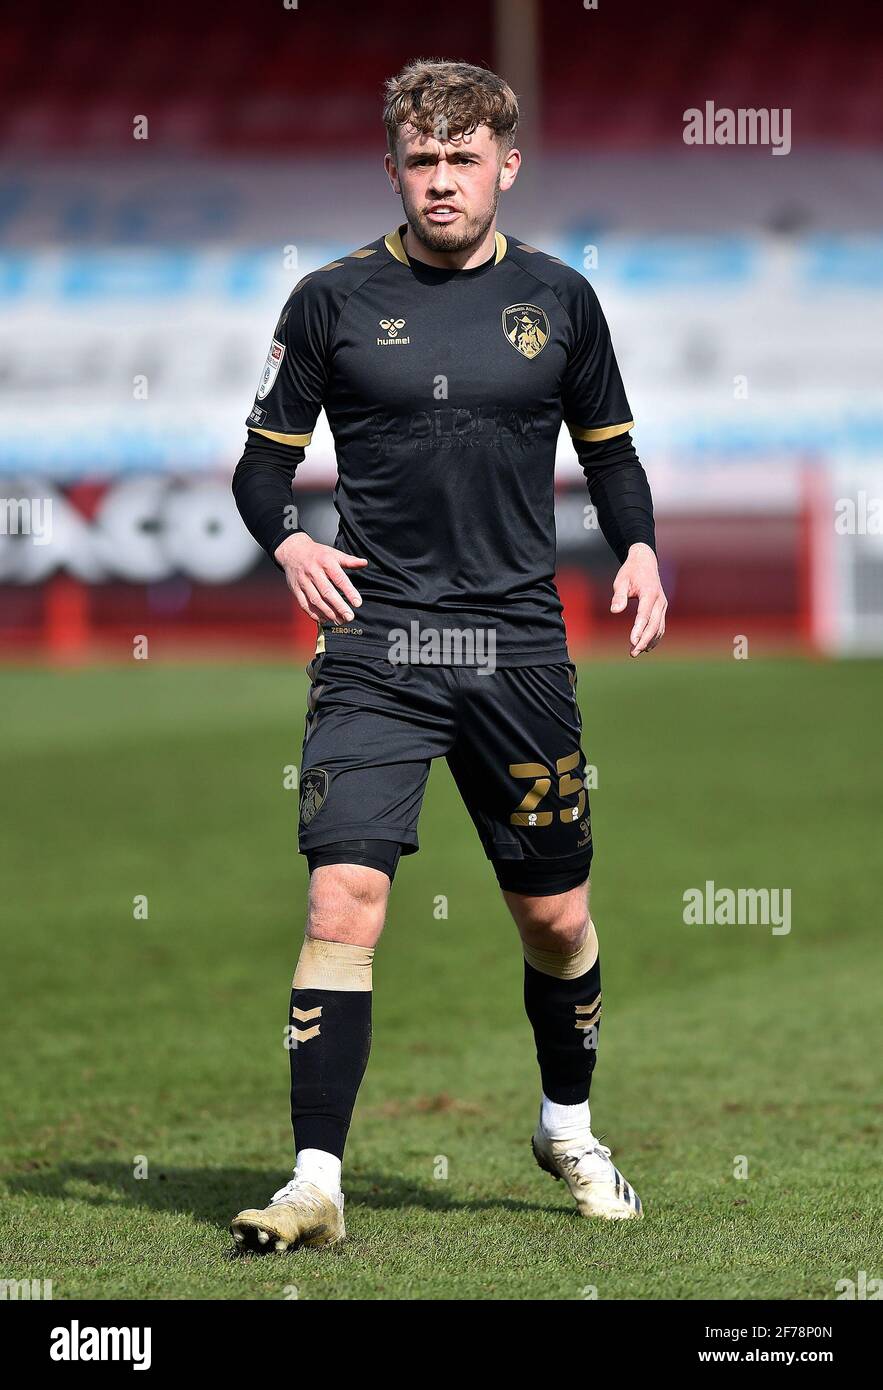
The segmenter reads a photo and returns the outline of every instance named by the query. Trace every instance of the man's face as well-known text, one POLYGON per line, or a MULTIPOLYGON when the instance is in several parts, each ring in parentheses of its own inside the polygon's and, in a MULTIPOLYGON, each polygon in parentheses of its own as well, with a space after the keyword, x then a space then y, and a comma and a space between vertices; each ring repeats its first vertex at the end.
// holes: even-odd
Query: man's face
POLYGON ((400 194, 409 226, 424 245, 437 252, 453 252, 466 250, 482 241, 494 220, 500 191, 508 188, 514 181, 520 161, 518 150, 510 151, 501 164, 499 144, 488 127, 480 126, 469 136, 440 139, 433 135, 420 133, 407 124, 399 133, 395 161, 387 154, 386 169, 395 192, 400 194))

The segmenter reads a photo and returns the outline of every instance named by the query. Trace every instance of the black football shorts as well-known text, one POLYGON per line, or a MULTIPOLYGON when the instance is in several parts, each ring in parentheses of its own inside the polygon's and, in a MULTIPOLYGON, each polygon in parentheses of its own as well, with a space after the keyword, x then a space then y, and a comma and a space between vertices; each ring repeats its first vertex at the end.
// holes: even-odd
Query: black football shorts
POLYGON ((406 855, 418 849, 417 823, 432 758, 444 756, 491 862, 521 861, 526 869, 541 867, 532 860, 583 866, 571 881, 583 882, 588 874, 592 845, 584 756, 580 743, 581 722, 575 694, 576 669, 572 662, 498 669, 487 675, 475 667, 392 663, 384 657, 322 652, 307 667, 310 685, 301 773, 299 845, 302 854, 343 841, 363 840, 395 842, 406 855))

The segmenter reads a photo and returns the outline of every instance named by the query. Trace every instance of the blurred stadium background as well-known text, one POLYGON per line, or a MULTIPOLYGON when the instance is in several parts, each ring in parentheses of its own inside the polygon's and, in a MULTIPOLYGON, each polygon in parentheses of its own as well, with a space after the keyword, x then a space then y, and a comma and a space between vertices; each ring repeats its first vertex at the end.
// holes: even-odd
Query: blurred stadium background
MULTIPOLYGON (((277 1298, 293 1276, 303 1298, 584 1298, 727 1298, 826 1299, 879 1273, 879 985, 870 964, 879 947, 880 662, 815 658, 883 650, 883 399, 883 11, 859 0, 649 4, 641 0, 478 0, 446 7, 320 0, 154 0, 143 6, 35 1, 5 8, 0 36, 0 600, 2 1004, 0 1279, 52 1279, 55 1298, 277 1298), (376 973, 375 1045, 347 1154, 348 1244, 332 1261, 307 1251, 284 1263, 227 1261, 229 1215, 277 1188, 291 1160, 283 1026, 302 922, 306 868, 295 849, 297 767, 313 631, 241 524, 228 487, 278 310, 301 275, 393 227, 401 213, 382 172, 381 81, 413 56, 460 57, 500 69, 523 99, 525 169, 501 210, 501 228, 587 269, 609 316, 657 506, 662 567, 672 604, 665 646, 645 663, 626 660, 626 628, 606 615, 614 561, 587 522, 585 482, 565 438, 558 464, 559 580, 580 681, 587 758, 599 768, 592 901, 602 940, 607 1005, 592 1112, 651 1217, 636 1230, 587 1229, 529 1157, 537 1075, 520 999, 521 959, 490 871, 443 763, 435 765, 421 821, 422 852, 400 866, 376 973), (793 929, 684 924, 684 889, 709 882, 793 891, 793 929), (685 146, 684 111, 714 106, 792 108, 791 148, 685 146), (734 1181, 733 1156, 748 1157, 751 1181, 734 1181), (132 661, 138 636, 148 636, 150 661, 132 661), (737 637, 757 660, 733 661, 737 637)), ((333 540, 334 455, 321 420, 297 483, 306 529, 333 540)))
MULTIPOLYGON (((607 310, 637 423, 636 441, 653 483, 671 618, 669 643, 727 652, 738 634, 775 648, 870 652, 883 646, 883 541, 873 517, 881 496, 883 289, 883 21, 874 3, 746 2, 734 7, 604 0, 595 11, 574 0, 489 0, 417 11, 395 4, 154 0, 148 8, 36 3, 6 10, 0 42, 0 633, 0 659, 131 657, 133 634, 150 633, 152 657, 262 648, 279 656, 311 645, 313 632, 239 522, 228 487, 278 308, 300 275, 394 226, 401 211, 382 174, 381 81, 414 55, 466 57, 501 69, 523 99, 526 166, 515 190, 502 201, 500 226, 588 271, 607 310), (791 153, 777 157, 769 147, 693 147, 683 144, 684 112, 712 98, 721 106, 792 108, 791 153), (52 541, 40 543, 40 504, 52 498, 52 541), (857 524, 837 523, 843 499, 855 505, 857 524), (147 139, 133 138, 138 117, 147 117, 147 139)), ((565 436, 558 464, 559 580, 575 655, 600 647, 615 630, 605 615, 612 561, 598 533, 587 528, 585 485, 565 436)), ((304 524, 319 539, 333 540, 334 450, 323 418, 298 480, 304 524)))

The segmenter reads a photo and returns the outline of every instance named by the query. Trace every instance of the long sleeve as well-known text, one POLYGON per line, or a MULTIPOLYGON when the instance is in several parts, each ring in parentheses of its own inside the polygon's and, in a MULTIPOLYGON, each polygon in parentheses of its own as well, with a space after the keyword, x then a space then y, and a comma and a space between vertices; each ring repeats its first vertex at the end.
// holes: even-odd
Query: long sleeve
POLYGON ((292 488, 296 470, 304 457, 304 448, 277 443, 262 437, 250 430, 243 454, 233 474, 232 488, 238 510, 249 532, 273 560, 276 548, 289 536, 303 529, 299 524, 292 488))
POLYGON ((592 286, 582 276, 566 304, 574 335, 562 389, 563 415, 585 475, 602 534, 622 563, 631 544, 645 543, 655 550, 655 534, 652 501, 648 480, 634 448, 630 432, 634 422, 614 352, 607 322, 592 286))
POLYGON ((308 275, 295 286, 278 320, 251 411, 247 418, 248 433, 245 449, 233 475, 232 488, 237 506, 247 528, 272 559, 278 544, 301 529, 291 486, 298 466, 303 460, 322 404, 327 376, 327 346, 333 322, 333 310, 321 287, 308 275))
POLYGON ((601 532, 621 562, 625 559, 630 545, 643 542, 656 551, 652 497, 647 476, 638 458, 630 432, 597 442, 584 442, 574 438, 575 449, 587 480, 591 500, 596 509, 601 532))

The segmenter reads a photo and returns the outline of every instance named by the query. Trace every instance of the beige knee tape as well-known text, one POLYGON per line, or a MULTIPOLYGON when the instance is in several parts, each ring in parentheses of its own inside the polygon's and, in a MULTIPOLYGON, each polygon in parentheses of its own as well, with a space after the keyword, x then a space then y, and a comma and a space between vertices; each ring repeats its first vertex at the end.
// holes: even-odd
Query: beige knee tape
POLYGON ((351 944, 305 937, 292 983, 293 988, 318 989, 351 992, 370 992, 372 988, 372 965, 374 949, 351 944))
POLYGON ((597 959, 599 949, 594 924, 590 918, 588 929, 583 945, 573 954, 567 955, 552 951, 539 949, 523 944, 524 957, 532 967, 541 973, 563 979, 571 979, 579 977, 591 969, 597 959))

